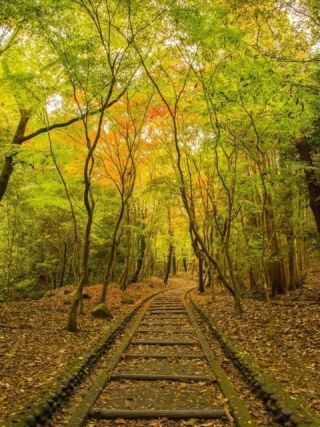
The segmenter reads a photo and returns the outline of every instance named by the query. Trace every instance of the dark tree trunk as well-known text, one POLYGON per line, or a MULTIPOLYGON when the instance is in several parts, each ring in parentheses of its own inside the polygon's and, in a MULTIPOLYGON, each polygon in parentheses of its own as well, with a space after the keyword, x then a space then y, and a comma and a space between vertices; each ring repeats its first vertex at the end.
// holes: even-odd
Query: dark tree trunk
POLYGON ((204 275, 203 261, 202 257, 199 257, 198 260, 199 260, 198 273, 198 290, 200 293, 204 293, 205 292, 204 275))
POLYGON ((284 294, 286 291, 286 280, 284 270, 283 261, 280 254, 278 239, 276 228, 274 215, 271 198, 269 195, 266 195, 265 217, 266 229, 268 238, 270 251, 270 255, 271 259, 267 262, 267 270, 270 281, 271 286, 272 296, 275 296, 279 294, 284 294))
POLYGON ((298 280, 298 274, 296 266, 295 255, 295 251, 294 238, 292 234, 287 234, 286 237, 287 241, 288 253, 288 270, 289 276, 288 281, 289 289, 292 290, 296 289, 296 285, 298 280))
MULTIPOLYGON (((78 330, 77 323, 77 316, 78 308, 82 309, 82 298, 83 290, 84 286, 88 284, 89 276, 89 260, 90 246, 91 242, 90 240, 94 209, 95 205, 92 194, 90 190, 90 183, 88 180, 85 184, 85 189, 84 196, 85 204, 87 211, 87 220, 84 238, 80 271, 80 277, 79 282, 72 301, 69 313, 67 326, 67 330, 71 332, 75 332, 78 330)), ((86 163, 88 164, 88 158, 86 163)))
POLYGON ((182 259, 184 271, 187 272, 188 270, 188 261, 186 256, 183 256, 183 261, 182 259))
POLYGON ((100 303, 105 303, 107 295, 108 288, 112 275, 114 264, 116 258, 116 254, 118 246, 118 235, 124 214, 126 206, 122 199, 120 209, 112 237, 111 248, 106 271, 102 288, 100 300, 100 303))
POLYGON ((59 286, 61 287, 63 286, 65 274, 67 261, 67 244, 68 243, 64 242, 64 246, 63 259, 62 269, 61 273, 59 286))
POLYGON ((172 262, 173 249, 173 245, 174 244, 170 243, 168 252, 167 261, 164 274, 164 278, 163 280, 165 284, 168 284, 168 279, 170 274, 172 262))
POLYGON ((122 291, 126 290, 129 283, 128 279, 129 277, 129 273, 131 266, 131 261, 132 245, 131 243, 132 239, 130 225, 131 218, 130 217, 130 208, 129 203, 126 210, 126 222, 127 228, 126 232, 127 240, 127 249, 124 269, 120 282, 120 287, 122 291))
POLYGON ((249 270, 249 275, 250 289, 255 292, 260 291, 256 280, 255 277, 254 272, 251 266, 249 270))
POLYGON ((11 176, 13 172, 14 166, 14 160, 16 155, 15 150, 15 146, 20 146, 22 143, 22 137, 24 136, 27 124, 31 117, 31 111, 20 109, 20 119, 14 136, 11 143, 12 146, 10 154, 6 154, 0 177, 0 202, 5 194, 11 176))
POLYGON ((287 256, 288 264, 288 290, 294 290, 298 281, 299 277, 299 273, 297 264, 296 259, 295 234, 295 230, 293 220, 293 209, 292 192, 290 188, 286 195, 285 212, 285 220, 283 226, 283 230, 286 237, 287 245, 287 250, 288 258, 287 256))
POLYGON ((141 234, 139 240, 139 250, 137 262, 136 269, 129 282, 130 284, 133 283, 137 283, 139 279, 139 277, 143 264, 146 248, 146 242, 145 235, 143 234, 141 234))
POLYGON ((170 238, 170 242, 168 251, 167 262, 165 267, 164 278, 164 283, 167 284, 171 269, 174 251, 173 238, 173 233, 171 219, 171 212, 169 207, 168 210, 168 222, 169 228, 168 233, 170 238))
POLYGON ((175 246, 173 245, 172 262, 172 272, 173 276, 176 276, 177 274, 177 263, 176 259, 175 246))
POLYGON ((305 163, 305 167, 304 169, 306 181, 308 189, 309 197, 309 204, 314 216, 318 232, 320 233, 320 187, 312 160, 310 147, 307 138, 302 138, 296 142, 296 147, 298 151, 299 155, 300 161, 305 163))

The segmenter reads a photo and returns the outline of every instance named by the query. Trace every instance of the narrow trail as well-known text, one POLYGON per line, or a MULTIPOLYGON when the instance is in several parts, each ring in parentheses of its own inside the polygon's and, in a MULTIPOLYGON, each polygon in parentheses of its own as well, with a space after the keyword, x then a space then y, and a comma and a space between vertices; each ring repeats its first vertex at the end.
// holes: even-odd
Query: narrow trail
POLYGON ((8 427, 44 426, 49 427, 97 427, 123 425, 128 426, 153 426, 246 427, 250 426, 277 427, 284 425, 288 427, 320 427, 320 422, 301 403, 288 394, 281 384, 247 357, 241 346, 230 343, 196 303, 193 294, 187 295, 193 286, 187 286, 158 292, 141 301, 112 327, 83 357, 76 358, 74 369, 68 368, 42 399, 28 405, 8 423, 8 427))
POLYGON ((153 298, 143 306, 117 340, 115 344, 102 358, 100 364, 79 387, 69 401, 47 426, 79 427, 84 426, 97 427, 121 425, 132 426, 229 426, 259 426, 272 427, 279 426, 276 419, 267 411, 263 400, 251 393, 236 367, 226 362, 219 344, 208 333, 198 314, 192 310, 184 297, 189 288, 184 288, 167 291, 153 298))
POLYGON ((160 425, 195 425, 228 426, 236 425, 243 426, 255 426, 244 402, 232 385, 229 378, 218 362, 196 318, 184 300, 186 288, 169 291, 155 297, 143 308, 126 330, 119 344, 103 368, 94 378, 90 386, 70 409, 64 423, 60 422, 49 425, 65 425, 69 427, 90 426, 113 426, 118 424, 143 426, 160 425), (162 424, 154 424, 160 419, 162 424))

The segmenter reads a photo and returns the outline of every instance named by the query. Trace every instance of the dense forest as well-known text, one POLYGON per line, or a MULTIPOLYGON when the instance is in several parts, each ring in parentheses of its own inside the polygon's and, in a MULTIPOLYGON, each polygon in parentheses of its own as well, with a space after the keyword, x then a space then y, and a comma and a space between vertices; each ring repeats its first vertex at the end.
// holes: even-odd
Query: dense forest
MULTIPOLYGON (((29 377, 50 368, 55 374, 67 360, 73 360, 85 348, 123 312, 122 304, 134 304, 152 292, 195 286, 194 297, 213 317, 217 325, 244 347, 249 346, 261 363, 274 352, 268 363, 288 364, 297 370, 303 355, 307 364, 292 381, 300 391, 317 367, 314 347, 320 343, 312 334, 318 327, 318 301, 312 299, 319 290, 320 230, 320 0, 0 0, 0 352, 9 380, 0 380, 0 403, 5 402, 8 415, 12 401, 26 402, 15 396, 1 398, 2 389, 25 396, 26 384, 15 387, 9 381, 19 363, 11 361, 25 348, 21 369, 27 369, 29 355, 39 353, 29 377), (314 286, 298 308, 295 302, 310 278, 314 286), (50 342, 54 362, 45 354, 46 342, 50 342), (259 346, 255 334, 271 342, 259 346), (58 333, 43 328, 53 328, 56 321, 58 333)), ((173 310, 187 310, 175 293, 154 303, 153 312, 161 316, 163 303, 173 310)), ((278 404, 286 423, 274 424, 268 419, 263 425, 300 425, 293 410, 278 404)), ((307 390, 310 407, 319 408, 315 376, 313 391, 307 390)), ((230 410, 238 426, 256 425, 237 421, 237 407, 230 410)), ((24 425, 39 425, 40 411, 24 425)), ((252 373, 249 381, 257 388, 257 377, 252 373)), ((227 345, 216 331, 216 339, 227 345)), ((226 409, 228 423, 233 418, 226 409)), ((193 327, 196 321, 188 311, 193 327)))
POLYGON ((296 288, 308 266, 319 259, 320 205, 320 183, 317 165, 319 153, 319 48, 320 8, 316 1, 161 1, 95 1, 87 0, 35 1, 1 2, 0 52, 1 56, 1 166, 0 189, 2 219, 0 233, 1 256, 0 295, 2 300, 34 297, 50 289, 73 283, 78 286, 70 319, 70 329, 76 329, 75 317, 83 288, 90 283, 101 283, 101 303, 107 303, 108 283, 115 280, 123 290, 141 277, 163 275, 165 284, 176 271, 198 270, 199 288, 222 286, 234 297, 236 311, 241 312, 241 296, 248 292, 264 295, 266 299, 296 288))

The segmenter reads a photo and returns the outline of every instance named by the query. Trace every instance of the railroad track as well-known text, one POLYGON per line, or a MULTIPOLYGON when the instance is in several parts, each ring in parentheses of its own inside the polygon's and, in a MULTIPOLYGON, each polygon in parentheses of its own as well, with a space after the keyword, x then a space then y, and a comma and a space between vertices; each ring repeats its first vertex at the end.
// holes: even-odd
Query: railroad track
POLYGON ((121 419, 122 426, 134 424, 140 426, 156 425, 152 422, 162 417, 174 423, 184 420, 213 420, 209 425, 224 426, 234 425, 232 420, 240 427, 255 425, 243 401, 234 388, 225 372, 216 359, 210 346, 195 317, 183 298, 185 289, 166 292, 153 298, 136 317, 117 349, 108 362, 103 372, 98 375, 75 408, 64 425, 70 427, 93 426, 113 426, 117 424, 117 419, 121 419))

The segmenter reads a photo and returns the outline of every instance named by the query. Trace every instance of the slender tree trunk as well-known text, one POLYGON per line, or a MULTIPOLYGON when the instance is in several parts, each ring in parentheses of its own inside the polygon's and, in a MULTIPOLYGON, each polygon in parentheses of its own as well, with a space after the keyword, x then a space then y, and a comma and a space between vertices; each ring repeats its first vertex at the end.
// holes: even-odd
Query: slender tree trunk
POLYGON ((257 282, 255 278, 254 272, 252 267, 250 267, 249 272, 249 279, 250 287, 251 291, 252 291, 256 292, 259 288, 257 282))
POLYGON ((64 282, 65 273, 66 269, 67 257, 67 244, 68 243, 64 242, 64 247, 63 258, 62 269, 60 277, 59 287, 62 287, 64 282))
POLYGON ((269 279, 270 279, 272 295, 275 296, 286 292, 286 282, 283 263, 280 252, 273 210, 271 203, 271 199, 269 195, 266 195, 266 200, 264 216, 265 216, 266 231, 270 252, 270 259, 267 264, 267 268, 269 279))
POLYGON ((168 232, 170 241, 168 250, 167 261, 165 267, 164 275, 164 279, 163 280, 165 284, 168 284, 168 280, 170 273, 172 265, 173 255, 174 251, 173 238, 173 233, 171 221, 171 215, 170 206, 168 209, 168 222, 169 228, 168 232))
POLYGON ((316 224, 318 232, 320 233, 320 184, 318 180, 312 158, 311 153, 310 147, 308 143, 308 140, 305 136, 296 142, 296 147, 298 151, 299 155, 300 161, 304 163, 305 165, 304 171, 309 195, 309 204, 313 214, 316 224))
POLYGON ((177 264, 176 255, 175 246, 173 243, 172 254, 172 272, 173 276, 176 276, 177 274, 177 264))
POLYGON ((93 221, 94 203, 93 196, 91 192, 90 186, 90 182, 85 183, 85 187, 86 185, 84 199, 85 197, 85 205, 87 209, 87 220, 84 238, 83 248, 82 255, 80 271, 80 280, 73 298, 70 309, 69 314, 67 326, 67 330, 73 332, 77 332, 77 315, 79 306, 82 304, 82 296, 84 287, 88 282, 88 275, 89 277, 88 269, 89 261, 90 243, 91 230, 93 221))
POLYGON ((168 280, 170 273, 172 264, 173 248, 173 244, 171 243, 170 242, 169 246, 167 258, 166 266, 165 266, 164 279, 163 278, 164 284, 168 284, 168 280))
POLYGON ((154 276, 156 268, 157 252, 157 233, 155 233, 154 236, 154 242, 152 247, 150 247, 151 245, 151 235, 150 237, 148 247, 150 248, 149 253, 150 253, 149 258, 149 276, 150 278, 154 276))
POLYGON ((106 300, 108 287, 111 279, 113 269, 116 256, 116 252, 118 244, 118 235, 124 214, 126 205, 122 200, 120 209, 112 237, 111 247, 107 265, 106 273, 104 278, 104 282, 103 282, 101 295, 100 302, 105 304, 106 300))
POLYGON ((288 233, 286 236, 287 241, 288 253, 288 275, 289 273, 288 281, 288 285, 290 290, 292 290, 296 289, 297 279, 298 281, 298 275, 296 267, 296 261, 295 263, 296 256, 295 249, 294 238, 293 234, 288 233))
POLYGON ((142 233, 139 237, 139 246, 137 263, 136 268, 129 282, 130 283, 136 283, 138 282, 140 273, 142 268, 146 250, 146 239, 144 234, 142 231, 142 233))
POLYGON ((203 258, 201 257, 198 258, 199 263, 198 268, 198 289, 199 293, 203 293, 205 292, 204 275, 203 262, 203 258))
MULTIPOLYGON (((257 292, 259 289, 259 287, 256 280, 253 268, 250 265, 249 272, 248 271, 249 278, 250 288, 252 292, 257 292)), ((249 246, 249 240, 247 237, 247 232, 243 215, 241 210, 240 217, 241 221, 243 238, 246 245, 247 246, 249 246)), ((256 226, 256 222, 255 218, 251 215, 249 218, 249 223, 254 227, 256 226)))
POLYGON ((234 306, 236 313, 241 314, 242 314, 244 310, 243 310, 241 302, 241 295, 240 291, 239 284, 235 276, 234 269, 231 257, 229 252, 229 248, 226 248, 225 253, 229 271, 231 283, 232 283, 234 292, 234 306))
POLYGON ((187 272, 188 270, 188 260, 186 256, 184 255, 182 260, 184 272, 187 272))
POLYGON ((126 214, 126 218, 127 228, 126 232, 127 240, 127 249, 125 265, 122 278, 120 287, 122 291, 126 290, 128 285, 128 278, 131 264, 132 244, 132 238, 130 226, 130 209, 129 205, 127 205, 126 214))
POLYGON ((287 193, 285 210, 286 212, 286 219, 284 223, 283 228, 286 239, 287 246, 288 268, 288 286, 289 290, 294 290, 299 279, 299 275, 296 260, 295 232, 293 221, 293 215, 292 192, 290 191, 287 193))
POLYGON ((117 244, 117 240, 113 239, 109 256, 108 260, 106 273, 104 278, 104 282, 103 282, 101 295, 100 299, 100 303, 105 303, 106 301, 107 294, 108 288, 112 275, 113 268, 116 255, 117 244))
POLYGON ((299 194, 298 207, 298 215, 299 221, 298 225, 299 229, 299 237, 297 240, 297 263, 300 273, 304 273, 304 252, 303 231, 303 221, 302 217, 303 213, 302 200, 301 194, 299 194))

